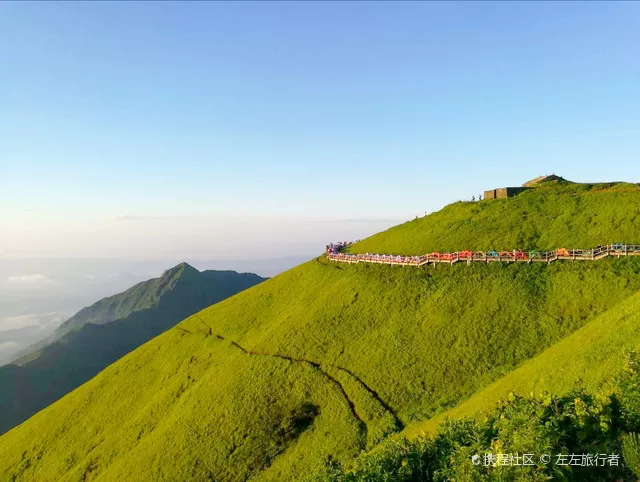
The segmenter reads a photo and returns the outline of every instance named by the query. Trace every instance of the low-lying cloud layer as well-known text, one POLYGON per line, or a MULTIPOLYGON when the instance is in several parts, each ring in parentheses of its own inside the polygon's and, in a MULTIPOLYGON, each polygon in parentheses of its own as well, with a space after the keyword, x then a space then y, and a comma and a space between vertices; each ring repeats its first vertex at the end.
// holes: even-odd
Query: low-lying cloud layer
POLYGON ((42 282, 48 280, 48 279, 45 275, 35 273, 37 274, 28 274, 16 276, 10 276, 7 278, 7 282, 12 283, 35 283, 42 282))
POLYGON ((0 331, 15 330, 31 326, 35 326, 43 328, 47 328, 52 325, 57 325, 64 321, 64 314, 59 312, 48 312, 50 313, 28 314, 23 315, 6 317, 0 320, 0 331))

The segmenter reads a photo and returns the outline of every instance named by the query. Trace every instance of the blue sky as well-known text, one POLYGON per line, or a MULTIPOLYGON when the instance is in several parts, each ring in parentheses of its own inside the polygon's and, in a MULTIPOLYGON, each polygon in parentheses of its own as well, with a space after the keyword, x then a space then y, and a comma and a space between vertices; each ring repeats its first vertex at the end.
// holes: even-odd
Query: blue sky
POLYGON ((251 249, 255 256, 276 256, 286 241, 297 254, 310 252, 326 240, 363 236, 492 187, 516 185, 540 174, 555 172, 575 181, 622 180, 640 182, 640 3, 568 2, 521 3, 247 2, 130 2, 4 3, 0 8, 0 256, 115 256, 136 258, 169 256, 238 258, 251 249))

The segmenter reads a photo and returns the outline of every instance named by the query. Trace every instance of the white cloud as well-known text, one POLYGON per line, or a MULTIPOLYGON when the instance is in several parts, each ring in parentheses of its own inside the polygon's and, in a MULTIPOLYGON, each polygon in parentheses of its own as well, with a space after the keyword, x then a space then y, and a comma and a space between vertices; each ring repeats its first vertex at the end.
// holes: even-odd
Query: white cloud
POLYGON ((41 282, 47 279, 47 277, 41 274, 28 274, 30 275, 11 276, 7 278, 7 281, 11 283, 32 283, 41 282))
POLYGON ((8 342, 0 343, 0 351, 3 350, 14 349, 21 345, 17 342, 13 341, 6 341, 8 342))
POLYGON ((49 312, 51 313, 34 314, 30 314, 8 317, 0 320, 0 331, 23 328, 29 326, 38 326, 44 329, 49 326, 55 324, 59 324, 63 319, 63 314, 56 312, 49 312))

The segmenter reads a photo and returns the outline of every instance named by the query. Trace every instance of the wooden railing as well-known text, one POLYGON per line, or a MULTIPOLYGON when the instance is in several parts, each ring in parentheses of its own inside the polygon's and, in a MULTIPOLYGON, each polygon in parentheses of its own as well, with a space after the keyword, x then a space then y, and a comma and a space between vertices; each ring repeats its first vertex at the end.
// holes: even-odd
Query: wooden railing
POLYGON ((459 262, 465 262, 469 265, 473 262, 482 262, 486 263, 501 262, 550 263, 557 260, 568 260, 595 261, 610 256, 618 257, 623 256, 640 256, 640 245, 634 244, 630 245, 617 243, 615 244, 603 245, 590 249, 570 249, 562 248, 552 251, 531 251, 527 252, 516 250, 509 252, 480 252, 462 251, 450 253, 433 253, 417 256, 392 255, 380 254, 356 254, 340 252, 326 252, 328 260, 347 263, 369 263, 408 266, 420 266, 431 263, 435 264, 439 263, 452 264, 459 262))

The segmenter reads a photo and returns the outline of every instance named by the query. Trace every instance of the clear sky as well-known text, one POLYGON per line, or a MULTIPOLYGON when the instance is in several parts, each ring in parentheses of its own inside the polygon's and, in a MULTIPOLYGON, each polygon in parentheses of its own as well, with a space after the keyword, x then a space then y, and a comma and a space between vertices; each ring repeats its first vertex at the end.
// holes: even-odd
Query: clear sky
POLYGON ((1 2, 0 15, 0 257, 34 256, 155 258, 160 257, 247 258, 318 252, 327 241, 363 236, 490 188, 518 184, 537 175, 554 172, 576 181, 623 180, 640 182, 640 3, 628 2, 467 2, 317 2, 175 2, 15 2, 1 2))

